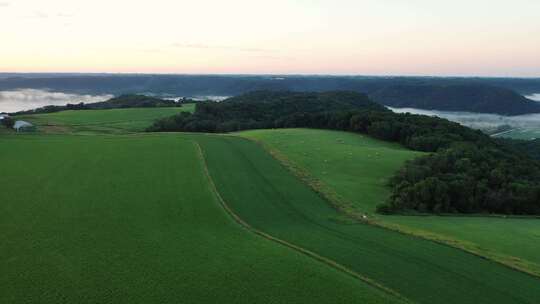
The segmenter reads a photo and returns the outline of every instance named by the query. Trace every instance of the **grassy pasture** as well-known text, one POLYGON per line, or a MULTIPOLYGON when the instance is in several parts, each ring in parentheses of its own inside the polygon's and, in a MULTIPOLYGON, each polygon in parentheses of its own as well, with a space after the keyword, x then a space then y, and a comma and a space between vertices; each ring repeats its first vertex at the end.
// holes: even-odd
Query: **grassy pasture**
POLYGON ((188 104, 177 108, 134 108, 99 110, 70 110, 52 113, 27 115, 15 117, 15 118, 29 121, 37 125, 39 130, 55 133, 75 132, 98 133, 116 133, 139 132, 150 126, 155 120, 182 112, 190 112, 194 111, 194 104, 188 104))
POLYGON ((193 141, 196 137, 164 134, 160 135, 102 136, 38 135, 0 137, 0 160, 2 167, 0 178, 0 303, 289 303, 400 303, 396 299, 345 274, 296 252, 250 233, 235 222, 222 209, 209 185, 199 153, 193 141))
POLYGON ((348 132, 343 132, 324 130, 298 129, 281 129, 277 130, 257 130, 241 132, 239 134, 248 138, 257 140, 270 148, 280 152, 309 174, 323 182, 322 186, 336 191, 339 198, 350 203, 360 212, 373 213, 377 205, 385 200, 388 194, 387 179, 407 160, 412 159, 422 154, 403 148, 397 144, 378 140, 365 136, 348 132))
MULTIPOLYGON (((351 133, 321 130, 291 129, 289 130, 261 130, 242 132, 241 135, 261 142, 269 148, 277 150, 312 176, 344 200, 351 203, 361 211, 373 212, 373 207, 388 195, 389 189, 384 186, 384 181, 392 175, 406 159, 414 158, 417 154, 398 146, 356 134, 351 133)), ((435 234, 436 239, 440 236, 452 242, 487 256, 491 256, 512 264, 519 263, 526 269, 540 274, 540 219, 488 218, 484 217, 392 216, 376 216, 384 222, 412 229, 420 234, 435 234)))
POLYGON ((242 219, 257 229, 328 258, 389 288, 417 303, 537 303, 540 298, 540 280, 528 275, 453 248, 365 224, 352 222, 332 208, 307 186, 293 176, 258 145, 251 141, 233 137, 207 137, 199 138, 211 174, 223 198, 242 219))

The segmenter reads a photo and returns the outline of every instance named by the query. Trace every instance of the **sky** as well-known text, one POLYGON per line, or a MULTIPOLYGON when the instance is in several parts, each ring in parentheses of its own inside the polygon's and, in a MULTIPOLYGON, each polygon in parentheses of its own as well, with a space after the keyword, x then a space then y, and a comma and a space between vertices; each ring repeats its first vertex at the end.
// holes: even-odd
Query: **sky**
POLYGON ((225 1, 191 0, 0 0, 0 72, 84 72, 222 74, 301 74, 388 75, 540 77, 540 0, 309 0, 277 0, 267 1, 229 0, 225 1))

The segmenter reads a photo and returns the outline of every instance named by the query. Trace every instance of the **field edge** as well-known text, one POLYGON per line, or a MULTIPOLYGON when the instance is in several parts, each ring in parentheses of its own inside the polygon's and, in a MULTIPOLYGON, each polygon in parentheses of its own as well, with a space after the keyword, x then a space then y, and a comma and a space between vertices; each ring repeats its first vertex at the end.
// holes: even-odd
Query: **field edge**
POLYGON ((204 151, 198 142, 195 142, 198 152, 198 156, 202 164, 204 173, 209 182, 211 190, 216 195, 221 206, 232 219, 247 230, 252 233, 268 240, 289 248, 326 265, 336 269, 356 279, 384 292, 401 300, 405 303, 415 303, 410 300, 399 293, 369 278, 342 265, 333 260, 329 259, 309 250, 273 236, 255 228, 245 221, 228 205, 219 192, 209 171, 205 156, 204 151))
POLYGON ((442 234, 405 226, 399 224, 386 222, 376 217, 371 217, 366 213, 361 212, 349 202, 344 199, 335 191, 329 187, 323 182, 313 176, 306 170, 291 160, 282 152, 257 139, 240 135, 235 135, 246 140, 250 140, 260 146, 286 169, 317 193, 334 208, 354 221, 358 221, 399 233, 430 241, 464 251, 475 256, 489 260, 502 265, 516 271, 523 272, 536 278, 540 278, 540 265, 514 256, 501 254, 482 248, 471 242, 455 239, 442 234))

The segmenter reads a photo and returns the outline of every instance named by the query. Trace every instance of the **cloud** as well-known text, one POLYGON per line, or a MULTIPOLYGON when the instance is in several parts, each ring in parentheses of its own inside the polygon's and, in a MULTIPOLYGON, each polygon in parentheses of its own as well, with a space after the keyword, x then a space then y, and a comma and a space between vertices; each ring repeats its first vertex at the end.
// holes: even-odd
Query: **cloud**
POLYGON ((24 110, 28 110, 41 107, 48 105, 64 105, 68 103, 81 103, 79 102, 89 103, 103 101, 112 98, 112 95, 85 95, 57 92, 52 92, 44 90, 30 89, 19 89, 21 90, 5 91, 0 91, 0 112, 14 112, 24 110))
POLYGON ((149 48, 147 49, 141 49, 137 50, 140 52, 147 53, 161 53, 162 51, 163 50, 153 48, 149 48))
POLYGON ((258 48, 248 48, 231 46, 215 45, 204 44, 194 43, 175 43, 170 46, 174 48, 197 49, 212 49, 227 50, 244 52, 257 53, 268 53, 275 52, 275 50, 266 49, 258 48))
POLYGON ((255 59, 270 60, 295 60, 295 58, 290 56, 283 56, 265 55, 257 55, 253 56, 251 56, 249 57, 255 59))
POLYGON ((25 18, 34 19, 44 19, 49 17, 50 16, 46 13, 41 11, 35 11, 30 15, 25 18))
POLYGON ((56 14, 56 17, 65 18, 70 18, 74 17, 74 14, 68 13, 60 13, 56 14))
POLYGON ((26 16, 26 18, 33 19, 37 19, 56 18, 65 19, 74 17, 74 15, 70 13, 63 13, 63 12, 52 14, 54 13, 49 13, 42 11, 35 11, 30 15, 26 16))

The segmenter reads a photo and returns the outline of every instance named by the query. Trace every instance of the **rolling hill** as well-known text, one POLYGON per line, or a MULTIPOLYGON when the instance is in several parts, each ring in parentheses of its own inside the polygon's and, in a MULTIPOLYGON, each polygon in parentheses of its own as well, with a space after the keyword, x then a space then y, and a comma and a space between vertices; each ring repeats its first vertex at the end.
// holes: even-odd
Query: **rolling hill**
POLYGON ((369 137, 346 132, 304 129, 284 129, 282 130, 257 130, 240 132, 239 135, 259 142, 269 151, 316 189, 332 200, 343 210, 354 216, 365 214, 373 221, 382 221, 383 225, 467 250, 540 276, 540 245, 536 241, 540 227, 540 218, 511 218, 491 217, 479 215, 468 217, 458 216, 385 216, 374 213, 379 203, 388 199, 390 192, 387 182, 405 162, 421 155, 397 145, 373 139, 369 137))
POLYGON ((25 135, 0 137, 2 169, 0 176, 2 198, 0 217, 0 284, 2 288, 0 303, 216 303, 217 299, 224 303, 311 303, 314 298, 320 303, 403 303, 400 299, 295 251, 255 235, 241 227, 224 211, 210 185, 196 143, 197 137, 170 135, 148 136, 122 136, 25 135))
POLYGON ((482 113, 491 113, 505 115, 517 115, 535 113, 540 113, 540 103, 528 99, 511 90, 499 87, 480 85, 467 84, 465 85, 446 85, 394 86, 386 87, 369 95, 375 101, 391 107, 404 108, 415 108, 431 110, 450 111, 460 111, 482 113))
MULTIPOLYGON (((99 134, 103 129, 77 129, 80 122, 89 127, 111 124, 120 116, 129 124, 153 109, 118 109, 89 111, 67 111, 49 114, 70 126, 72 134, 56 135, 45 133, 2 135, 0 159, 4 165, 0 179, 4 200, 1 205, 0 228, 3 232, 0 246, 0 279, 3 289, 0 302, 33 302, 50 303, 97 302, 140 303, 158 302, 209 303, 221 302, 238 303, 536 303, 540 292, 539 278, 456 248, 359 221, 342 212, 290 172, 258 144, 234 134, 138 133, 120 128, 113 134, 99 134)), ((408 150, 395 143, 385 142, 362 135, 331 131, 296 129, 292 130, 255 131, 239 134, 267 141, 293 160, 296 155, 312 166, 303 168, 309 174, 312 167, 342 198, 356 197, 357 207, 371 218, 374 205, 388 195, 384 188, 385 180, 402 162, 424 154, 408 150)), ((480 239, 515 225, 508 223, 489 232, 467 233, 465 228, 458 230, 474 239, 480 239)), ((536 253, 533 242, 522 256, 536 253)), ((441 221, 434 230, 451 227, 441 221)), ((514 234, 514 242, 502 247, 516 246, 518 235, 514 234)), ((484 244, 495 244, 505 237, 494 240, 484 244)))

